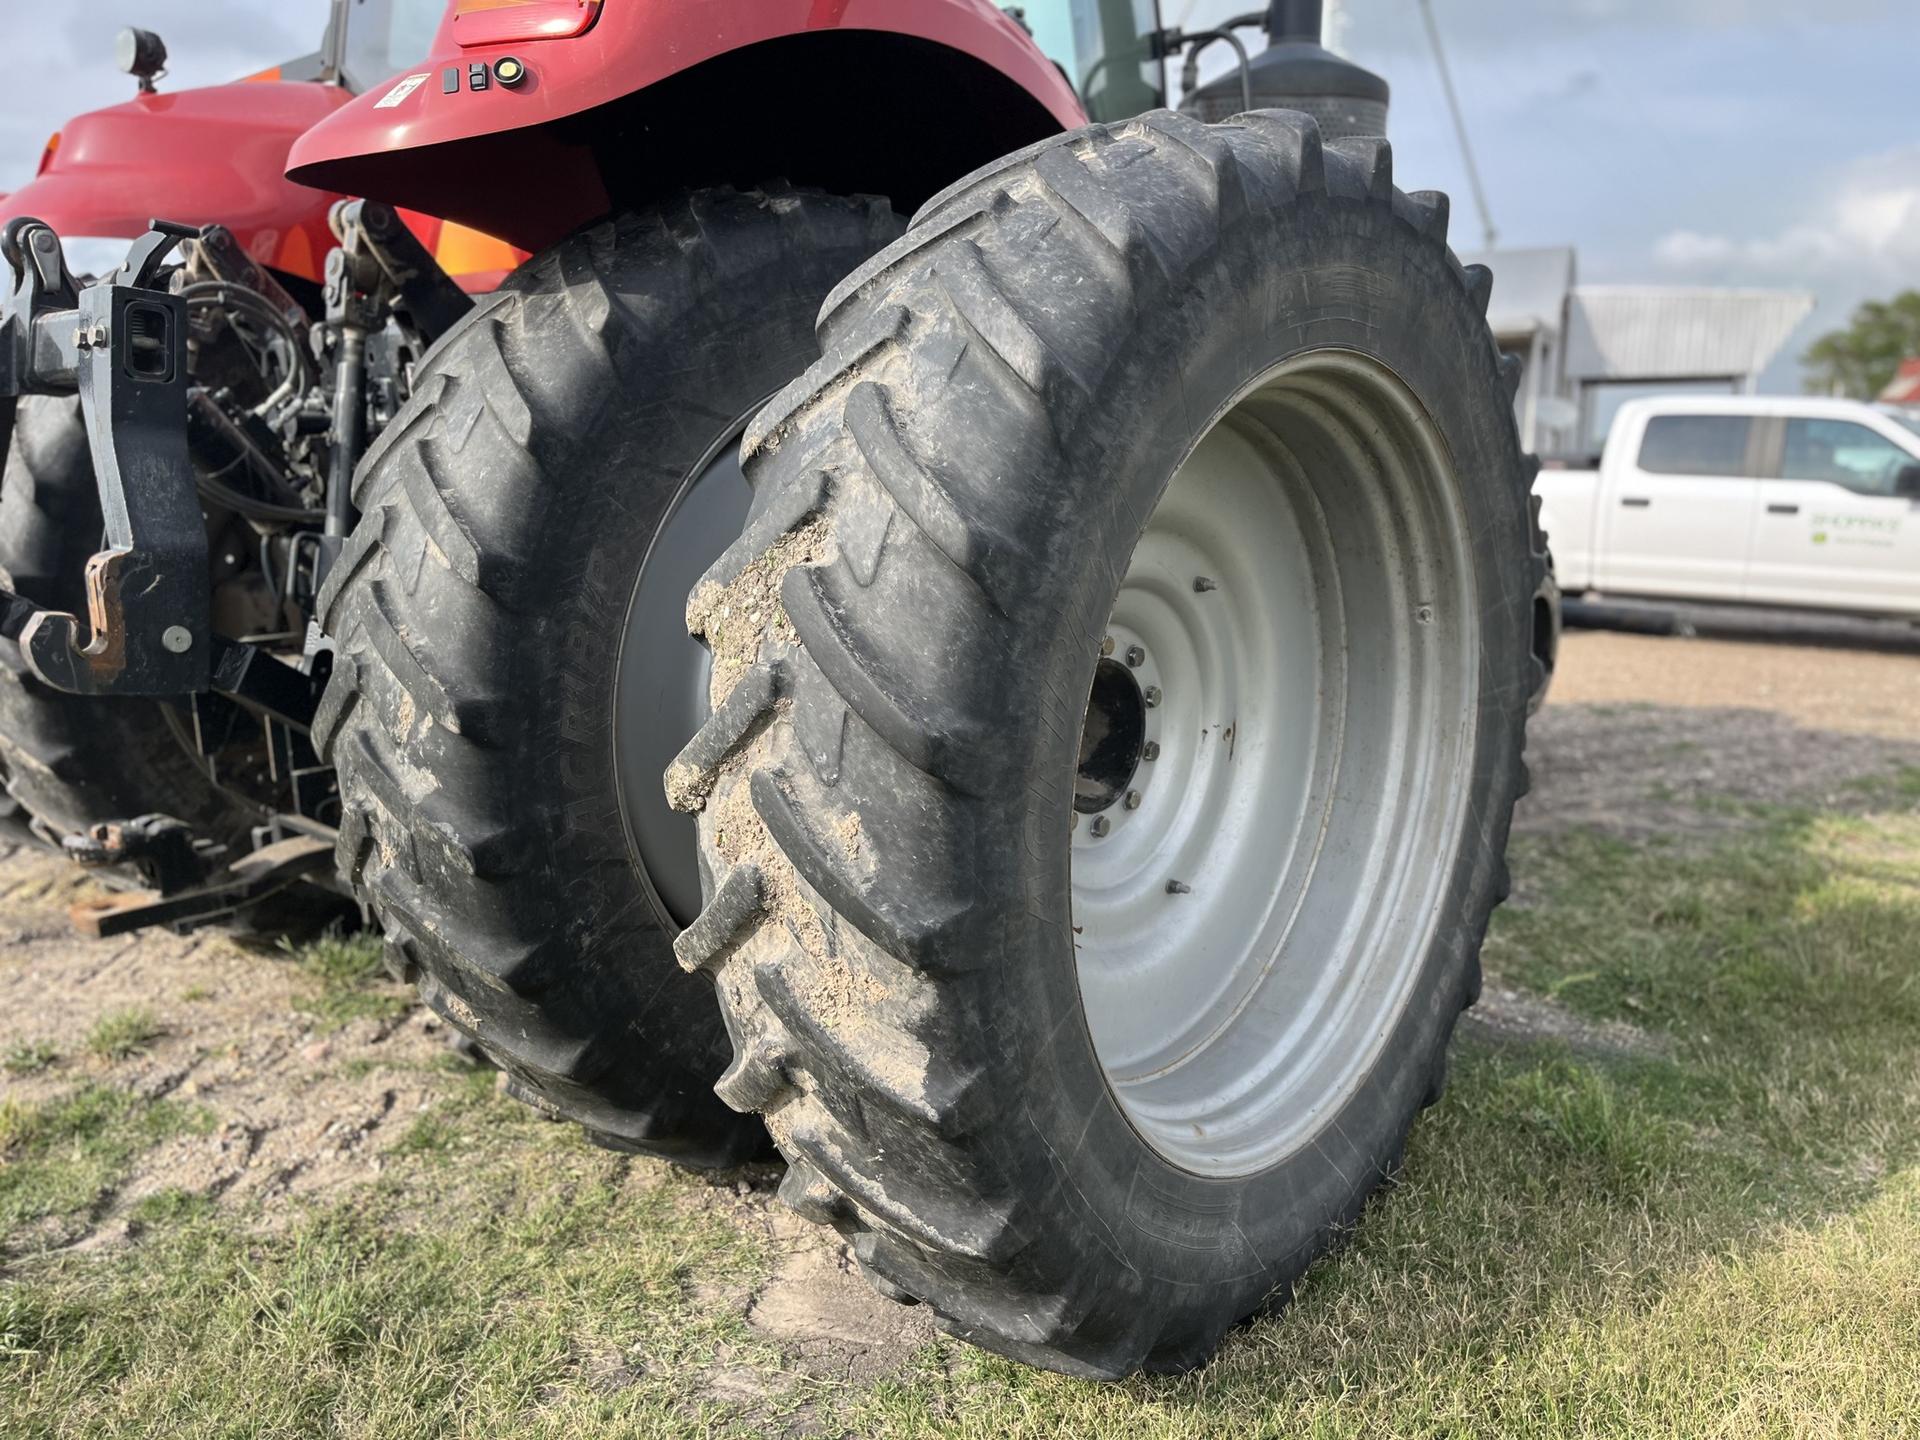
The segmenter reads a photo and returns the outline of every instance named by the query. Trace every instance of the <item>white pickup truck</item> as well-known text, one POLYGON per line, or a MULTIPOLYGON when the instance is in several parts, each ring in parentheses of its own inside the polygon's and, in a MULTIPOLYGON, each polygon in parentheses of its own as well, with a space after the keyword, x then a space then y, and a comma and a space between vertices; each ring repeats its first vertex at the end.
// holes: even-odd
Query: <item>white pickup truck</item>
POLYGON ((1669 396, 1628 402, 1617 412, 1598 470, 1543 469, 1535 485, 1561 591, 1820 609, 1872 616, 1920 619, 1920 424, 1895 412, 1852 401, 1807 398, 1669 396))

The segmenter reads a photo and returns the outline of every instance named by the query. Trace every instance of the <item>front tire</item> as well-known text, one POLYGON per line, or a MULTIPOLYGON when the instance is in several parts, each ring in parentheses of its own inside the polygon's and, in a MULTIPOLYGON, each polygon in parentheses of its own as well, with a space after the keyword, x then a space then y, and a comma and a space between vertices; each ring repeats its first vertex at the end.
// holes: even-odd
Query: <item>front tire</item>
POLYGON ((990 168, 928 204, 905 239, 847 283, 821 318, 825 359, 753 422, 745 452, 765 509, 692 596, 689 622, 715 646, 714 717, 668 774, 669 791, 697 810, 712 899, 678 944, 683 963, 714 973, 737 1045, 721 1094, 764 1115, 790 1166, 782 1196, 842 1232, 885 1292, 928 1301, 950 1331, 1028 1363, 1098 1378, 1201 1364, 1230 1325, 1301 1274, 1397 1164, 1414 1115, 1439 1094, 1452 1025, 1479 990, 1478 949, 1499 898, 1532 676, 1530 602, 1541 571, 1504 367, 1484 323, 1491 277, 1447 251, 1445 197, 1394 190, 1385 141, 1322 142, 1307 117, 1273 111, 1210 127, 1164 112, 1059 138, 990 168))
POLYGON ((428 357, 409 405, 372 448, 355 481, 362 518, 322 596, 323 624, 340 653, 315 731, 340 774, 340 864, 381 919, 391 964, 446 1021, 481 1044, 522 1100, 581 1122, 599 1143, 720 1169, 765 1152, 760 1122, 728 1110, 710 1090, 728 1049, 709 987, 673 965, 670 937, 700 904, 692 824, 666 810, 658 772, 702 718, 705 656, 683 634, 685 586, 737 531, 749 500, 735 457, 744 419, 817 355, 810 322, 831 286, 900 231, 887 203, 773 186, 760 192, 707 191, 585 231, 525 265, 428 357))

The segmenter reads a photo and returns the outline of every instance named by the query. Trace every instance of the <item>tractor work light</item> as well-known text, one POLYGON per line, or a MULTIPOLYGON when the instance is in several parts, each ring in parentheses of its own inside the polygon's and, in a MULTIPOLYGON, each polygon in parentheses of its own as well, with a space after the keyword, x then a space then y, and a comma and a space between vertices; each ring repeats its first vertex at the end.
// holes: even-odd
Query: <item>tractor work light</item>
POLYGON ((116 38, 116 63, 121 70, 135 77, 142 93, 154 93, 154 79, 164 73, 168 55, 167 48, 158 33, 136 27, 127 27, 119 32, 116 38))
POLYGON ((601 0, 455 0, 452 34, 462 47, 521 41, 571 38, 586 31, 598 16, 601 0))

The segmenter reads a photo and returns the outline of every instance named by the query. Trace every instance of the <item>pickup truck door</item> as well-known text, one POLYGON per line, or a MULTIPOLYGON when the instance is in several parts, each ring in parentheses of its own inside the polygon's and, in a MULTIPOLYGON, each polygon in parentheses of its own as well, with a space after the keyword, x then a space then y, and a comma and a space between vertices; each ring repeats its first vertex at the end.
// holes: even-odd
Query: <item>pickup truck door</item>
POLYGON ((1779 459, 1762 481, 1746 598, 1755 602, 1894 614, 1920 614, 1920 501, 1892 495, 1895 475, 1905 466, 1920 464, 1920 456, 1866 423, 1823 417, 1790 417, 1769 424, 1784 431, 1776 448, 1779 459))
POLYGON ((1652 414, 1639 434, 1619 437, 1628 442, 1625 455, 1609 454, 1602 468, 1599 562, 1596 568, 1596 588, 1630 594, 1736 601, 1743 597, 1759 487, 1754 420, 1742 414, 1652 414))

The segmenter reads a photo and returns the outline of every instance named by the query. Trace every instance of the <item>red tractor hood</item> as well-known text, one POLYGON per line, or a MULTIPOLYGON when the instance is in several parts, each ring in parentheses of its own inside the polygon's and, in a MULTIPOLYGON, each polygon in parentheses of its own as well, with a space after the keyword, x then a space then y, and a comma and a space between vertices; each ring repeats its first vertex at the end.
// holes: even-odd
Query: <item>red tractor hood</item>
POLYGON ((198 225, 217 223, 227 226, 254 260, 307 280, 321 281, 325 254, 334 243, 327 224, 328 209, 340 196, 293 183, 283 173, 295 139, 350 100, 348 92, 335 85, 306 82, 260 81, 139 96, 123 104, 79 116, 63 127, 38 177, 0 199, 0 222, 25 214, 45 221, 65 236, 136 238, 154 217, 198 225))

